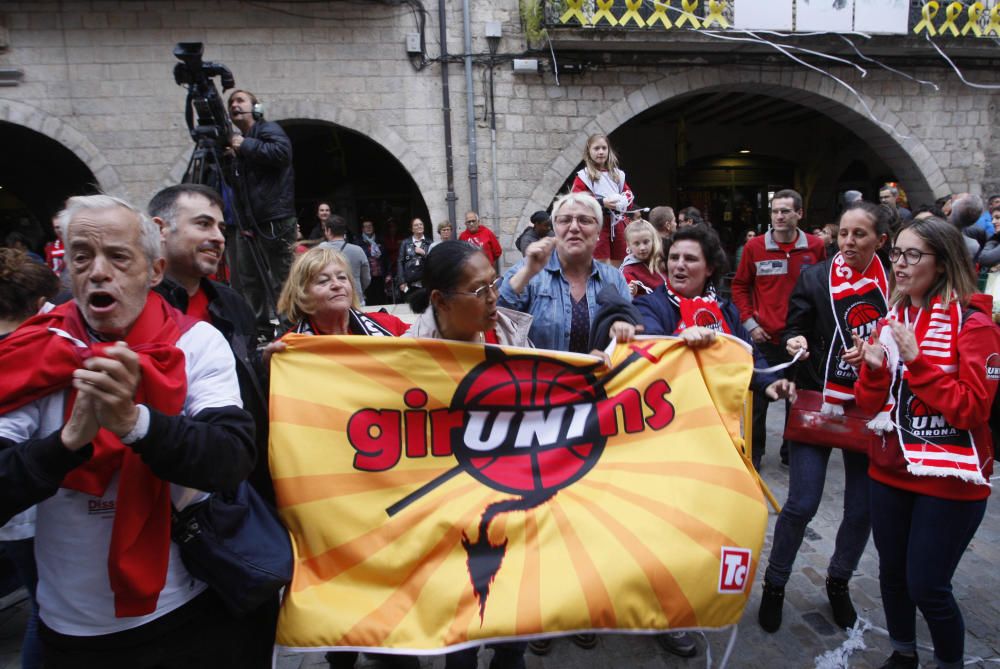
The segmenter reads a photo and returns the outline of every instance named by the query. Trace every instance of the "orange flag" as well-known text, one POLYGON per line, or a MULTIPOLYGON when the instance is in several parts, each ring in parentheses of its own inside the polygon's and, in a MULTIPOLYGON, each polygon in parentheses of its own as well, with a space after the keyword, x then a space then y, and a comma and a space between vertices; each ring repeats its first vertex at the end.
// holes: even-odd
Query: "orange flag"
POLYGON ((655 631, 726 626, 738 622, 747 600, 766 525, 765 501, 740 456, 740 417, 753 363, 746 344, 724 335, 710 348, 693 351, 674 338, 646 339, 616 347, 609 368, 590 356, 429 340, 287 336, 288 349, 272 359, 270 464, 281 515, 292 536, 297 568, 281 609, 277 643, 290 648, 392 649, 396 652, 435 653, 492 640, 603 630, 655 631))

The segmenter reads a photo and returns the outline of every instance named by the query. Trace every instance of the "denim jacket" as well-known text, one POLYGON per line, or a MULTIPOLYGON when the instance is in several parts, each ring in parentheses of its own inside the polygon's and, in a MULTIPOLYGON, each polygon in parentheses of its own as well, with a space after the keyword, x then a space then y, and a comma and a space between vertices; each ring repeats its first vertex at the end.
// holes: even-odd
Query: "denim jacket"
MULTIPOLYGON (((572 302, 570 294, 570 285, 563 275, 557 252, 553 251, 547 265, 531 279, 520 295, 516 294, 510 285, 510 280, 525 263, 523 259, 506 272, 499 292, 499 305, 531 314, 533 319, 529 335, 535 347, 564 351, 569 351, 570 331, 572 316, 572 302)), ((631 300, 628 288, 620 271, 609 264, 592 261, 591 273, 587 283, 586 292, 590 320, 592 324, 599 307, 597 297, 603 287, 613 286, 624 299, 631 300)))

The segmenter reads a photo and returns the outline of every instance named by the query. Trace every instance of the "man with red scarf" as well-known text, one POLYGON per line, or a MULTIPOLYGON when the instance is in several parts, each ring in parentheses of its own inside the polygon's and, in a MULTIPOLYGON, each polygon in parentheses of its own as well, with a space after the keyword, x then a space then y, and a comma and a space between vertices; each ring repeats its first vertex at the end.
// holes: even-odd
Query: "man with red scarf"
POLYGON ((0 518, 37 503, 36 556, 44 665, 51 668, 144 667, 182 668, 232 666, 243 641, 238 624, 210 589, 187 572, 170 537, 171 505, 181 508, 205 498, 208 491, 234 489, 254 464, 253 421, 242 408, 233 357, 221 334, 214 327, 184 316, 151 290, 164 276, 159 231, 149 218, 124 201, 103 195, 71 198, 59 216, 74 300, 29 320, 0 344, 0 368, 5 369, 0 396, 0 518))

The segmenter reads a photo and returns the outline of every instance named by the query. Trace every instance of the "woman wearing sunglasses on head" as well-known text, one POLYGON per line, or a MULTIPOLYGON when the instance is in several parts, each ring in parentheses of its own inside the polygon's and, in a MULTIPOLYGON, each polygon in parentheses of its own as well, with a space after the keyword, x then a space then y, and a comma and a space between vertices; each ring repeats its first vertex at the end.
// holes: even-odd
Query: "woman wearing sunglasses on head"
POLYGON ((499 282, 492 264, 481 249, 462 241, 448 240, 437 244, 427 256, 424 272, 423 288, 412 295, 409 302, 414 311, 421 314, 406 336, 527 347, 532 346, 527 334, 533 319, 530 315, 497 306, 499 282))
POLYGON ((880 586, 893 653, 882 668, 918 668, 915 621, 917 607, 929 626, 937 667, 947 669, 963 667, 965 630, 961 612, 952 594, 951 579, 986 510, 992 464, 992 439, 988 422, 1000 372, 1000 335, 990 318, 990 297, 976 294, 976 278, 960 231, 944 221, 933 217, 916 221, 900 232, 888 256, 892 262, 890 310, 876 340, 855 341, 863 356, 856 392, 858 406, 877 416, 868 425, 882 434, 881 444, 870 447, 870 487, 872 531, 879 556, 880 586))
MULTIPOLYGON (((449 240, 438 243, 428 254, 424 268, 423 287, 416 290, 409 298, 410 307, 421 315, 405 336, 448 340, 482 344, 498 344, 531 348, 528 332, 532 319, 530 315, 497 306, 498 279, 492 263, 482 249, 466 242, 449 240)), ((524 654, 528 642, 508 642, 489 645, 494 651, 490 669, 525 669, 524 654)), ((474 646, 446 654, 445 669, 476 669, 479 646, 474 646)))

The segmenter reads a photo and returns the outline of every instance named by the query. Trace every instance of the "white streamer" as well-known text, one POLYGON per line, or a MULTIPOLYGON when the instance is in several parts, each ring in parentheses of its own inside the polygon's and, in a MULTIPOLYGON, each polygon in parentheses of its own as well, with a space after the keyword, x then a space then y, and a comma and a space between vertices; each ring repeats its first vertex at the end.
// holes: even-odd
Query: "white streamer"
POLYGON ((996 84, 979 84, 967 81, 963 74, 953 61, 941 50, 929 36, 925 36, 927 40, 931 45, 952 68, 958 76, 962 82, 969 86, 974 88, 991 90, 1000 89, 1000 85, 996 84))
POLYGON ((922 85, 927 85, 933 87, 936 92, 940 90, 938 85, 932 82, 916 78, 868 56, 861 52, 857 45, 849 39, 844 34, 840 34, 841 39, 851 46, 852 48, 859 57, 869 62, 871 62, 886 70, 897 74, 918 83, 922 85))

